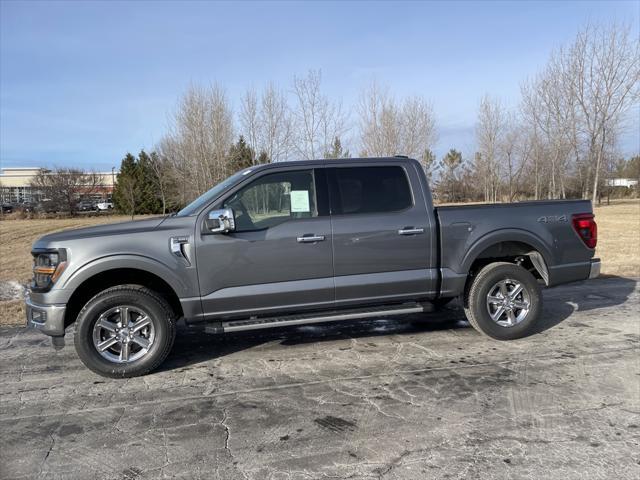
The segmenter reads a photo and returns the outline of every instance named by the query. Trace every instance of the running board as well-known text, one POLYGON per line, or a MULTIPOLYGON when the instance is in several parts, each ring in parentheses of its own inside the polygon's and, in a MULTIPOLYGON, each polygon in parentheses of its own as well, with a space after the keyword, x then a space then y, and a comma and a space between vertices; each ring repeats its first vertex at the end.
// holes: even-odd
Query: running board
POLYGON ((318 313, 302 315, 294 315, 278 317, 260 318, 254 318, 245 320, 229 321, 222 322, 222 327, 224 332, 231 332, 252 330, 284 326, 290 326, 339 321, 366 318, 409 314, 414 313, 424 312, 425 308, 419 304, 405 304, 388 307, 378 307, 354 310, 333 311, 324 313, 318 313))

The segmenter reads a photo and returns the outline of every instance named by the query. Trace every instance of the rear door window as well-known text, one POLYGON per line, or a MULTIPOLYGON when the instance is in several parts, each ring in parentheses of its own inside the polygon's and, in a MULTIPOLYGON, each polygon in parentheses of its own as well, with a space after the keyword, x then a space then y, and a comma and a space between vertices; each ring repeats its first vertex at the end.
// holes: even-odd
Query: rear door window
POLYGON ((329 172, 331 209, 333 214, 364 214, 400 211, 410 207, 413 203, 411 191, 405 170, 399 166, 365 166, 359 167, 331 168, 329 172))

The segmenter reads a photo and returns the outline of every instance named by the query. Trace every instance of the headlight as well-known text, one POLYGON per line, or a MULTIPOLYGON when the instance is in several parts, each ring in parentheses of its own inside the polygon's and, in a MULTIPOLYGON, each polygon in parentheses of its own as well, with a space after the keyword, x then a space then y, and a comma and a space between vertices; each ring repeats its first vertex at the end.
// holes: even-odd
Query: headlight
POLYGON ((66 267, 66 252, 63 248, 55 251, 33 252, 34 260, 34 267, 33 269, 34 275, 32 287, 37 290, 47 290, 58 279, 66 267))

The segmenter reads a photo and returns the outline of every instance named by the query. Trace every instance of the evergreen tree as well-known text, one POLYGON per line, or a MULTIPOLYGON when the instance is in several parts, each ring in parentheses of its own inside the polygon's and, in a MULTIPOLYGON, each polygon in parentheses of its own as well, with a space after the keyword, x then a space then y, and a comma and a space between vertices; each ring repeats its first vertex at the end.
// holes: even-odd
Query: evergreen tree
POLYGON ((139 171, 138 164, 135 157, 128 152, 121 162, 120 169, 114 189, 113 194, 113 200, 115 208, 121 212, 133 216, 136 212, 138 206, 140 202, 139 181, 139 171))
POLYGON ((229 171, 235 172, 249 167, 254 164, 254 152, 247 144, 243 136, 240 136, 236 144, 232 145, 229 152, 228 159, 229 171))
POLYGON ((330 159, 350 158, 350 152, 347 150, 343 150, 340 139, 337 135, 333 142, 329 151, 325 152, 325 158, 330 159))
POLYGON ((443 181, 444 180, 446 187, 446 193, 448 201, 453 202, 458 201, 457 194, 459 193, 456 188, 456 184, 458 183, 457 169, 463 164, 463 158, 461 152, 451 148, 450 151, 442 158, 442 165, 445 173, 443 181))
POLYGON ((436 156, 434 152, 430 149, 426 149, 422 156, 420 160, 428 180, 431 181, 433 176, 433 174, 438 167, 436 160, 436 156))
POLYGON ((256 164, 263 164, 270 163, 271 160, 270 159, 266 151, 262 150, 261 150, 259 155, 258 156, 256 164))
POLYGON ((136 213, 143 214, 156 214, 162 212, 162 204, 155 174, 151 162, 150 156, 143 150, 139 154, 137 164, 138 169, 139 193, 139 203, 136 209, 136 213))

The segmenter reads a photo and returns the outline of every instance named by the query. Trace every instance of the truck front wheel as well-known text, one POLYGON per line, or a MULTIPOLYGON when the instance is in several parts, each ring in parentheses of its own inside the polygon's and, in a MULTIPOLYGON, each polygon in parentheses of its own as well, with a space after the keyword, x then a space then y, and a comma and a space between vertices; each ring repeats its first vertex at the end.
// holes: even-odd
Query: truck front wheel
POLYGON ((499 340, 509 340, 523 337, 534 333, 542 310, 542 298, 540 286, 532 274, 521 266, 505 262, 496 262, 483 267, 471 281, 470 286, 467 290, 464 303, 466 317, 474 328, 484 334, 499 340))
POLYGON ((83 363, 91 370, 103 376, 116 378, 141 376, 157 368, 165 359, 172 347, 175 337, 175 316, 171 308, 164 299, 155 292, 139 285, 121 285, 104 290, 89 300, 78 316, 74 341, 76 350, 83 363))

